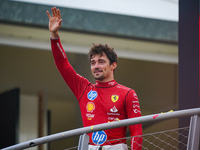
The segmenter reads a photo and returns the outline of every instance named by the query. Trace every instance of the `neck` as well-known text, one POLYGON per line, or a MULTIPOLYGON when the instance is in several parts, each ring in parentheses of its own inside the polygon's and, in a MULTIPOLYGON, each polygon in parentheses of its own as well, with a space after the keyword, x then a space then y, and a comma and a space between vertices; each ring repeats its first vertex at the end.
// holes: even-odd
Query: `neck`
POLYGON ((96 85, 95 83, 96 87, 109 87, 114 86, 118 83, 114 80, 113 80, 106 82, 100 82, 96 80, 96 85))
POLYGON ((112 80, 96 80, 97 82, 102 83, 108 82, 113 80, 115 79, 110 79, 112 80))
POLYGON ((104 77, 101 79, 97 79, 95 80, 102 83, 103 82, 108 82, 114 80, 114 74, 112 73, 113 74, 108 75, 110 76, 104 77))
POLYGON ((110 78, 105 78, 101 80, 97 80, 99 79, 95 80, 102 83, 104 82, 108 82, 114 80, 114 78, 112 77, 110 78))

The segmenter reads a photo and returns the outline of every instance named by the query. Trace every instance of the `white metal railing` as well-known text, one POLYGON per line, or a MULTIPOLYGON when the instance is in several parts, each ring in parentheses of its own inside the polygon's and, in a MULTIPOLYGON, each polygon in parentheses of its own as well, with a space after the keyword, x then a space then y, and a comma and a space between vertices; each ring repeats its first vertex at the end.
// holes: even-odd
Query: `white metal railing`
MULTIPOLYGON (((185 128, 180 128, 168 130, 151 133, 145 134, 137 137, 141 137, 143 140, 142 146, 136 141, 134 141, 138 147, 142 147, 142 150, 186 150, 187 148, 188 139, 189 127, 183 127, 185 128)), ((131 139, 135 137, 125 137, 127 138, 120 139, 116 139, 113 141, 119 141, 116 143, 120 143, 120 142, 125 139, 127 143, 129 149, 131 150, 131 145, 130 147, 131 139)), ((64 149, 67 150, 79 150, 79 147, 81 147, 79 143, 79 146, 75 146, 70 148, 64 149)), ((109 140, 111 141, 106 141, 106 143, 108 143, 113 140, 109 140)), ((86 145, 88 141, 86 139, 86 145)))
MULTIPOLYGON (((138 124, 142 124, 144 123, 158 121, 176 118, 179 118, 188 116, 192 116, 191 119, 189 133, 188 141, 187 146, 187 150, 198 150, 199 146, 199 131, 200 120, 198 115, 200 115, 200 108, 193 108, 195 109, 190 109, 175 111, 174 112, 162 113, 150 115, 134 118, 122 120, 114 122, 112 122, 112 126, 110 126, 110 123, 106 123, 87 127, 80 128, 55 134, 35 139, 21 143, 2 149, 3 150, 17 150, 24 149, 50 142, 67 138, 74 136, 81 135, 86 135, 86 133, 91 133, 97 131, 105 130, 115 128, 132 125, 138 124)), ((87 145, 79 144, 81 145, 79 149, 81 149, 81 147, 87 147, 87 145)), ((86 142, 88 145, 87 141, 86 139, 86 142)))

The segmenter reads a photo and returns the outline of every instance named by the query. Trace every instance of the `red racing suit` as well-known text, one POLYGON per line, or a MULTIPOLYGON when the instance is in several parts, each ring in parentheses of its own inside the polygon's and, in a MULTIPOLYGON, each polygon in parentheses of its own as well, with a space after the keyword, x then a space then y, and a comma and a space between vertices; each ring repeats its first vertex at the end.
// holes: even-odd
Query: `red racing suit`
MULTIPOLYGON (((79 103, 84 127, 89 126, 121 120, 129 118, 133 118, 141 116, 138 98, 134 90, 131 89, 119 84, 114 80, 105 83, 97 82, 97 80, 95 84, 91 84, 88 80, 76 73, 68 61, 66 54, 62 46, 59 38, 57 39, 51 39, 51 44, 53 56, 57 67, 65 81, 72 91, 76 97, 79 103)), ((119 141, 114 139, 126 138, 125 137, 127 127, 119 127, 121 128, 110 129, 99 132, 89 133, 90 138, 90 142, 97 145, 109 145, 122 143, 126 143, 125 139, 119 141), (114 140, 112 141, 106 142, 109 140, 114 140)), ((142 135, 142 128, 141 123, 137 125, 132 125, 128 127, 132 136, 142 135)), ((131 139, 131 145, 132 149, 137 150, 141 150, 142 141, 142 137, 136 137, 131 139)))

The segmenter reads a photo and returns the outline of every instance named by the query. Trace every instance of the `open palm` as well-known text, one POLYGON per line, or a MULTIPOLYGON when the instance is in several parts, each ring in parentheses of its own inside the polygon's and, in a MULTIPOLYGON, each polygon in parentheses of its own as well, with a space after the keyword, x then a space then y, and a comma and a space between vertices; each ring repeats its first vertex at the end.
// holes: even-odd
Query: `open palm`
POLYGON ((51 9, 52 11, 52 18, 49 12, 48 10, 47 13, 49 20, 49 30, 52 32, 57 32, 61 26, 62 19, 61 18, 60 10, 55 7, 51 9))

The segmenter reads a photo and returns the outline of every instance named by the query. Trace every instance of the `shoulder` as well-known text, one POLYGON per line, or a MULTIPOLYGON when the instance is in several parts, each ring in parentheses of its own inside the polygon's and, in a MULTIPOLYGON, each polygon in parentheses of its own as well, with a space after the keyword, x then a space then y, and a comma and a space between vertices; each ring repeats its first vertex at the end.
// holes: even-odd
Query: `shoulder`
POLYGON ((134 92, 134 90, 128 87, 121 84, 117 84, 116 88, 121 89, 123 91, 127 91, 128 92, 133 90, 134 92))
POLYGON ((128 87, 120 84, 119 85, 118 83, 117 88, 119 88, 121 92, 125 94, 126 98, 128 97, 131 98, 138 99, 137 95, 134 89, 128 87))

